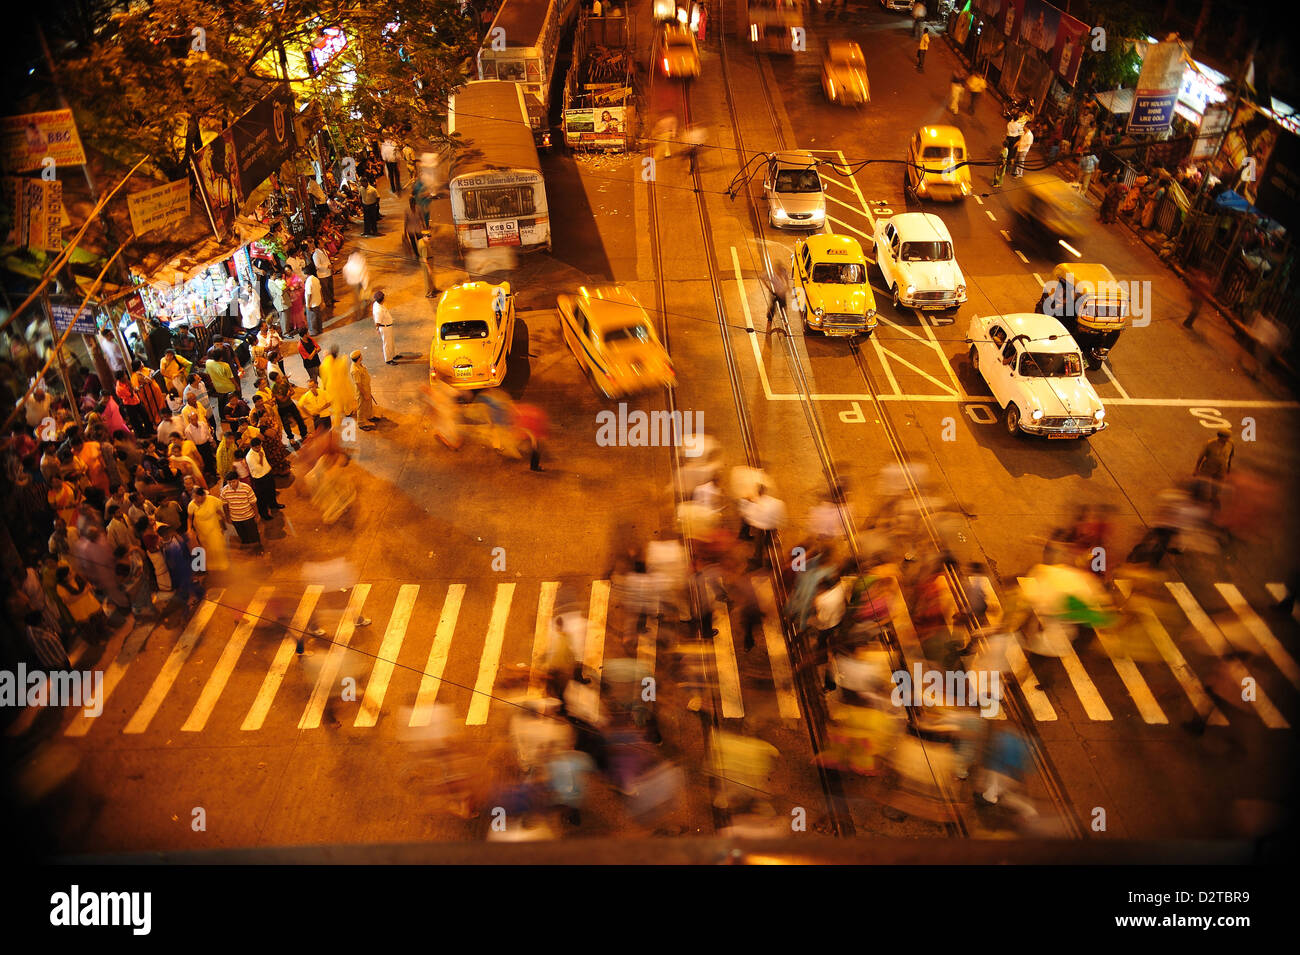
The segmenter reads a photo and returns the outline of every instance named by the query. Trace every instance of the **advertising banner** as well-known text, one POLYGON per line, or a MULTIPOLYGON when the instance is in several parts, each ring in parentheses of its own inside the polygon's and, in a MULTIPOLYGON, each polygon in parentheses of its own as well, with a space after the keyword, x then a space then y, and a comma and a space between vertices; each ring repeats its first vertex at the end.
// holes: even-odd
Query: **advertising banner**
POLYGON ((232 126, 224 130, 194 155, 194 162, 198 178, 219 235, 224 238, 231 234, 236 216, 250 194, 290 157, 296 140, 293 130, 293 103, 291 91, 284 87, 280 87, 247 112, 232 126))
POLYGON ((1025 0, 1002 0, 1001 17, 1002 33, 1009 40, 1016 40, 1019 36, 1020 26, 1024 18, 1024 10, 1025 0))
POLYGON ((1055 7, 1040 0, 1023 0, 1023 16, 1021 20, 1019 33, 1021 41, 1046 53, 1051 52, 1055 45, 1060 11, 1055 7))
POLYGON ((608 106, 591 109, 571 109, 565 111, 564 118, 566 141, 571 145, 580 145, 619 148, 625 147, 626 108, 622 106, 608 106))
POLYGON ((42 161, 48 156, 54 160, 56 167, 85 164, 86 159, 71 110, 65 109, 0 118, 0 165, 6 172, 19 173, 42 169, 42 161))
POLYGON ((59 180, 25 179, 24 184, 26 195, 27 244, 31 249, 56 251, 62 249, 62 184, 59 180))
POLYGON ((1245 169, 1236 191, 1253 204, 1256 200, 1259 181, 1264 175, 1280 130, 1270 117, 1260 111, 1252 104, 1244 102, 1239 105, 1225 137, 1218 157, 1219 175, 1226 181, 1233 181, 1245 169))
POLYGON ((188 218, 190 211, 190 186, 188 180, 181 180, 129 195, 128 204, 133 231, 138 237, 150 231, 180 222, 188 218))
POLYGON ((1129 131, 1153 133, 1164 131, 1170 127, 1178 95, 1182 86, 1185 67, 1181 43, 1168 42, 1148 45, 1138 82, 1128 126, 1129 131))
POLYGON ((1086 24, 1067 14, 1061 13, 1059 19, 1055 42, 1051 56, 1052 69, 1066 84, 1072 86, 1076 83, 1085 47, 1091 32, 1086 24))
POLYGON ((73 324, 73 320, 77 315, 79 306, 75 305, 50 303, 50 309, 55 327, 60 333, 64 332, 72 323, 74 332, 85 334, 96 334, 95 310, 88 308, 84 309, 73 324))

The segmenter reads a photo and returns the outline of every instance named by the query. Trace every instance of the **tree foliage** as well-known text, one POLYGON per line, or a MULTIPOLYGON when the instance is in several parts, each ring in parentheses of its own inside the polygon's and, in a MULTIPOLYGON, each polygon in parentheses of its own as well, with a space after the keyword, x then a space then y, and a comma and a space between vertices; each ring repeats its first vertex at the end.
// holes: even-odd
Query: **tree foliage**
POLYGON ((325 0, 152 0, 113 10, 87 4, 66 35, 53 39, 56 78, 77 114, 79 131, 88 145, 126 164, 148 154, 167 177, 183 177, 190 150, 197 146, 199 129, 214 131, 230 124, 282 80, 284 68, 323 102, 328 120, 347 137, 392 126, 428 133, 453 87, 463 80, 463 64, 475 48, 477 24, 471 10, 458 0, 325 0), (314 78, 302 68, 301 52, 315 40, 323 27, 342 27, 349 46, 314 78))
POLYGON ((1132 41, 1145 38, 1158 28, 1159 15, 1150 4, 1139 0, 1095 0, 1090 6, 1095 26, 1100 26, 1106 31, 1107 41, 1105 50, 1091 53, 1085 57, 1081 88, 1102 92, 1125 86, 1131 88, 1137 80, 1142 61, 1132 41))

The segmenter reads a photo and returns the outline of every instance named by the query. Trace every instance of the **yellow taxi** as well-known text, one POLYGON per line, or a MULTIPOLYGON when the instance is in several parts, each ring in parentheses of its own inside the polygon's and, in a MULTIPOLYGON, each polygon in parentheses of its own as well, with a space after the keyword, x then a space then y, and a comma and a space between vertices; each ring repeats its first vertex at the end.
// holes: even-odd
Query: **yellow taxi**
POLYGON ((636 298, 620 284, 578 288, 577 294, 557 296, 557 304, 563 336, 586 376, 606 397, 614 398, 676 385, 676 377, 671 360, 657 336, 653 324, 636 298))
POLYGON ((922 126, 909 143, 908 152, 908 164, 905 168, 905 191, 917 197, 939 200, 961 200, 971 193, 971 180, 967 149, 962 132, 954 126, 944 125, 922 126))
POLYGON ((687 29, 679 24, 671 23, 665 25, 659 36, 660 56, 660 65, 666 78, 691 78, 698 77, 700 73, 700 59, 694 35, 687 29))
POLYGON ((818 234, 796 241, 791 269, 793 307, 803 320, 805 330, 814 330, 830 336, 871 335, 877 324, 876 302, 867 277, 867 260, 859 243, 849 236, 818 234))
POLYGON ((453 286, 442 293, 437 306, 434 337, 429 350, 429 375, 463 390, 498 387, 505 377, 507 361, 512 342, 515 320, 513 294, 509 283, 466 282, 453 286))

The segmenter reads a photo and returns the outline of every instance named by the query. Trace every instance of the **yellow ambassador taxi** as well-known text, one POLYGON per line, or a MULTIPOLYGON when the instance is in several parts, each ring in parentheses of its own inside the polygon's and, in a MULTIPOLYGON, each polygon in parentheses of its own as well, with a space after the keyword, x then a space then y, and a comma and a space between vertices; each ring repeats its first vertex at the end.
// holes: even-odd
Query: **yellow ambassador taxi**
POLYGON ((430 379, 436 378, 463 390, 498 387, 505 377, 507 361, 512 342, 515 320, 513 294, 509 283, 464 282, 442 292, 437 305, 435 331, 429 354, 430 379))
POLYGON ((830 336, 872 335, 877 325, 876 303, 867 276, 867 261, 859 242, 848 236, 818 234, 796 241, 791 268, 793 307, 802 319, 805 330, 814 330, 830 336))
POLYGON ((971 193, 971 180, 967 149, 962 132, 956 127, 948 125, 923 126, 910 141, 908 149, 908 164, 905 168, 905 191, 919 198, 961 200, 971 193))
POLYGON ((657 336, 653 324, 636 298, 620 284, 580 288, 577 293, 558 295, 557 304, 563 336, 585 374, 597 389, 607 397, 614 398, 676 385, 676 377, 671 360, 657 336))

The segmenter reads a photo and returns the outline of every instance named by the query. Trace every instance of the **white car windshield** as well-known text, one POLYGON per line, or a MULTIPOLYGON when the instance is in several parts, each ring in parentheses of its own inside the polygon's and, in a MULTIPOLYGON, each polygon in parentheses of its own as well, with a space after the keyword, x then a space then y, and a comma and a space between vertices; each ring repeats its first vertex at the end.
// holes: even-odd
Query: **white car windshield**
POLYGON ((779 193, 819 193, 822 189, 820 179, 816 172, 810 169, 783 169, 778 173, 774 190, 779 193))
POLYGON ((489 335, 489 327, 486 321, 478 320, 463 320, 443 323, 441 330, 441 337, 443 341, 450 341, 480 339, 486 339, 489 335))
POLYGON ((1081 356, 1077 353, 1040 353, 1030 352, 1023 355, 1020 366, 1022 376, 1029 377, 1066 378, 1077 377, 1082 374, 1081 356))
POLYGON ((928 241, 924 242, 906 242, 902 244, 901 257, 902 261, 923 262, 947 261, 953 258, 951 243, 944 241, 928 241))
POLYGON ((855 263, 819 263, 813 266, 811 281, 816 284, 863 284, 865 280, 864 268, 859 264, 855 263))

